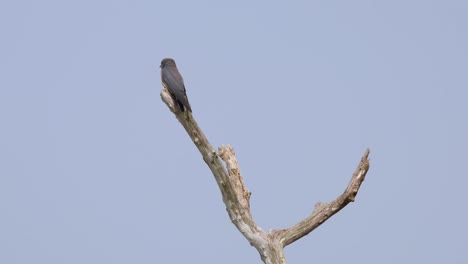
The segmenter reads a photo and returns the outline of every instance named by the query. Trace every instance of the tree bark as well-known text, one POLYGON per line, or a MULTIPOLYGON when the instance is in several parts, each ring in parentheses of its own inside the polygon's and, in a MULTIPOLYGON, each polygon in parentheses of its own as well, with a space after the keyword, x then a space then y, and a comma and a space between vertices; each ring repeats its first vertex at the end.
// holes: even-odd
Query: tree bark
POLYGON ((304 236, 308 234, 349 203, 354 201, 356 196, 369 168, 369 149, 366 150, 344 193, 330 203, 317 203, 314 210, 310 216, 289 228, 283 229, 277 229, 266 232, 256 225, 252 217, 250 206, 250 193, 244 183, 238 163, 232 146, 228 145, 219 147, 217 153, 213 148, 189 111, 181 112, 178 107, 174 107, 174 102, 169 92, 165 88, 161 92, 161 98, 175 115, 186 131, 200 152, 205 162, 211 170, 221 192, 223 201, 231 221, 249 242, 259 253, 263 262, 267 264, 282 264, 287 263, 284 254, 284 247, 294 242, 304 236))

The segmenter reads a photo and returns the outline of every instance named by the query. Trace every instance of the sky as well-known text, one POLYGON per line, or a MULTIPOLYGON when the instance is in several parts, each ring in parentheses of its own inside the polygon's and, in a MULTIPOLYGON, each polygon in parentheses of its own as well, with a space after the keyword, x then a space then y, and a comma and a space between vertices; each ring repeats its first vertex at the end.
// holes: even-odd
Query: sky
POLYGON ((468 263, 468 207, 464 201, 468 179, 468 3, 464 1, 400 1, 239 1, 224 3, 217 1, 26 1, 0 1, 0 264, 116 263, 261 263, 258 253, 230 222, 213 176, 183 128, 161 100, 160 61, 167 57, 174 58, 184 79, 194 117, 214 147, 229 143, 234 147, 245 182, 251 193, 251 209, 256 223, 264 230, 289 227, 309 215, 317 202, 330 202, 343 192, 365 149, 369 146, 371 167, 355 201, 307 236, 284 249, 288 263, 468 263))

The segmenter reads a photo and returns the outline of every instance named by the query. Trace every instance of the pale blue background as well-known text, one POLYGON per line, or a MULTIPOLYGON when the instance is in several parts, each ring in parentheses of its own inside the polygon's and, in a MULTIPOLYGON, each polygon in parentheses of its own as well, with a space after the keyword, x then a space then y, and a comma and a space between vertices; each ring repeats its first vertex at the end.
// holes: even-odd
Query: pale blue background
POLYGON ((317 201, 330 201, 342 192, 366 147, 371 147, 371 168, 356 201, 308 236, 289 246, 285 253, 290 263, 468 263, 468 206, 466 202, 468 179, 468 2, 464 1, 239 1, 227 3, 211 1, 0 1, 0 264, 123 263, 261 263, 258 254, 230 223, 214 179, 197 150, 173 115, 160 99, 159 63, 163 57, 174 57, 183 75, 195 117, 214 146, 229 143, 235 148, 246 183, 252 192, 252 210, 257 223, 265 230, 290 226, 308 215, 317 201))

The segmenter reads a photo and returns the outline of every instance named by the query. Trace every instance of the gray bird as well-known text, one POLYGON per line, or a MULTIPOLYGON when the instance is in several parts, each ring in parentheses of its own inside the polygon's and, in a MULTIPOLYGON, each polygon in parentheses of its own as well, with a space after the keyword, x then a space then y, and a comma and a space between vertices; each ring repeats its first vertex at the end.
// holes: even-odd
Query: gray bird
POLYGON ((160 69, 161 67, 161 77, 163 85, 167 88, 174 98, 181 111, 184 112, 184 108, 191 112, 192 112, 191 107, 188 100, 184 84, 183 79, 177 68, 176 64, 174 60, 170 58, 166 58, 161 61, 160 69))

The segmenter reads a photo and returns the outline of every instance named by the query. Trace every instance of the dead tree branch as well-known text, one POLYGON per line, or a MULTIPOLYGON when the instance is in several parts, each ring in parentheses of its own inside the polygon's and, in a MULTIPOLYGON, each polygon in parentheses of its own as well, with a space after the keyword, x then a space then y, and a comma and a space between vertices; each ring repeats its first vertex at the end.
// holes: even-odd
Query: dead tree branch
POLYGON ((293 226, 287 229, 275 230, 271 231, 270 235, 279 239, 284 247, 292 243, 308 234, 323 223, 332 216, 345 207, 348 203, 353 202, 366 175, 369 168, 369 162, 368 157, 371 150, 367 149, 363 156, 346 189, 337 199, 329 203, 317 203, 313 212, 310 216, 293 226))
POLYGON ((331 203, 325 204, 319 202, 311 215, 297 224, 289 228, 285 229, 272 230, 268 233, 264 231, 256 225, 252 217, 250 207, 250 193, 244 183, 241 173, 233 148, 229 145, 219 147, 217 153, 213 148, 204 134, 197 124, 192 115, 189 111, 181 112, 178 107, 174 107, 174 102, 167 89, 161 90, 161 98, 175 115, 185 129, 200 152, 205 162, 212 172, 220 190, 227 211, 232 222, 248 241, 251 245, 257 249, 263 262, 267 264, 282 264, 286 263, 283 248, 306 235, 319 226, 329 218, 347 205, 348 203, 353 202, 369 168, 369 149, 367 149, 358 167, 354 173, 344 193, 331 203), (226 166, 220 161, 223 160, 226 166))

